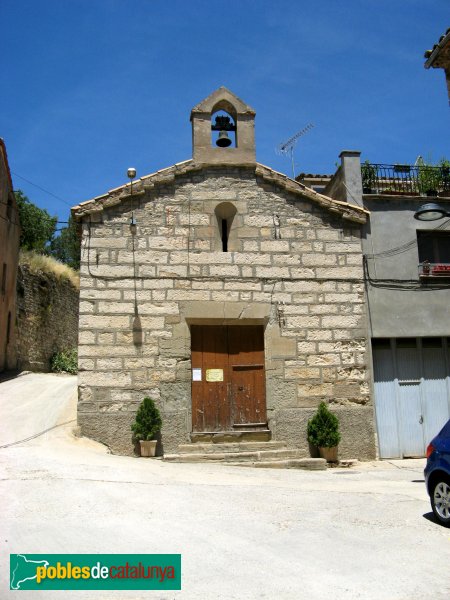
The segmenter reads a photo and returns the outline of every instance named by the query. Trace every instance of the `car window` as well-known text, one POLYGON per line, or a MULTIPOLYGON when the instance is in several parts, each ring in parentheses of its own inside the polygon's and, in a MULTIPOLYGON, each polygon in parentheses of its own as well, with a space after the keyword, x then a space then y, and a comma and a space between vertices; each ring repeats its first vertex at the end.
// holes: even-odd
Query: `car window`
POLYGON ((440 432, 439 435, 441 436, 450 437, 450 419, 444 426, 440 432))

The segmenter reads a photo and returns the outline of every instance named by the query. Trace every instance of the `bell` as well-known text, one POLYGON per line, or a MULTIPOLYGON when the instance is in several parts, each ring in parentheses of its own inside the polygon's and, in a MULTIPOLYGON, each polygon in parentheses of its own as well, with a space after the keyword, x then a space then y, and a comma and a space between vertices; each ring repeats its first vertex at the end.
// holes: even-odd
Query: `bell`
POLYGON ((228 136, 227 132, 225 131, 220 131, 219 134, 218 138, 216 141, 216 145, 224 148, 230 146, 232 142, 228 136))

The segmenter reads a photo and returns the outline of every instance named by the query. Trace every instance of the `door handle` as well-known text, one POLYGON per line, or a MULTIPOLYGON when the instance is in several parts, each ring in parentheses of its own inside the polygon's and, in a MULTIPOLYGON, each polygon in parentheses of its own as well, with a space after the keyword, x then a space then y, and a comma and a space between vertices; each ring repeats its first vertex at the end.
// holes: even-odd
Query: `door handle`
POLYGON ((242 386, 238 386, 238 391, 243 391, 244 389, 244 387, 242 386))
POLYGON ((423 424, 423 417, 421 414, 419 421, 420 424, 423 424))

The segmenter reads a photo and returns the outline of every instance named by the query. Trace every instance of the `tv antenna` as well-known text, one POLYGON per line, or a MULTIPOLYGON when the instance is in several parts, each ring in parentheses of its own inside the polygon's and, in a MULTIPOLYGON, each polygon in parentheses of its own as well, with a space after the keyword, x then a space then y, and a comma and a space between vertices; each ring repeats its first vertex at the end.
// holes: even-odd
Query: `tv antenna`
POLYGON ((292 167, 292 178, 295 179, 294 149, 298 139, 304 135, 310 130, 314 127, 314 124, 310 123, 299 131, 286 141, 280 144, 277 148, 278 153, 285 155, 290 155, 291 159, 292 167))

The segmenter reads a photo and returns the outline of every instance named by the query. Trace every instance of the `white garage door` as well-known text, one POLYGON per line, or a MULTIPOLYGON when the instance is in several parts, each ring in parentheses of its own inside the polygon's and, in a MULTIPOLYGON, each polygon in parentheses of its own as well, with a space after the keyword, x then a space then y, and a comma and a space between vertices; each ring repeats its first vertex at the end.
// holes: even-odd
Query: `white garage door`
POLYGON ((443 426, 450 416, 450 340, 446 338, 407 338, 409 339, 372 340, 374 368, 375 402, 380 458, 395 458, 424 456, 428 444, 443 426))

